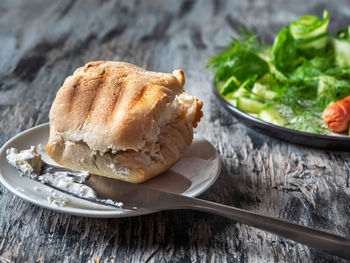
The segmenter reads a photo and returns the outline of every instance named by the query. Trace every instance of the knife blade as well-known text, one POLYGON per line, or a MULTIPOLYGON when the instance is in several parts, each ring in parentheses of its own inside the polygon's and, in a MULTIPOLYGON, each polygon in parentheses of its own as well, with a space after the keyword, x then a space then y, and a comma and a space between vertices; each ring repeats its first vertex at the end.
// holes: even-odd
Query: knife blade
MULTIPOLYGON (((114 207, 119 209, 132 210, 139 210, 156 211, 170 209, 169 204, 175 202, 179 199, 179 195, 174 194, 162 191, 138 184, 134 184, 97 175, 90 173, 82 180, 81 171, 78 171, 46 163, 47 162, 42 161, 42 167, 39 174, 35 176, 30 176, 30 178, 54 189, 69 195, 96 203, 114 207), (54 175, 56 172, 61 173, 61 172, 65 173, 74 180, 75 183, 82 184, 91 188, 95 192, 96 196, 95 198, 89 197, 85 197, 58 186, 49 180, 42 180, 42 176, 46 174, 50 174, 54 175)), ((20 169, 10 163, 10 165, 17 169, 21 173, 20 169)))

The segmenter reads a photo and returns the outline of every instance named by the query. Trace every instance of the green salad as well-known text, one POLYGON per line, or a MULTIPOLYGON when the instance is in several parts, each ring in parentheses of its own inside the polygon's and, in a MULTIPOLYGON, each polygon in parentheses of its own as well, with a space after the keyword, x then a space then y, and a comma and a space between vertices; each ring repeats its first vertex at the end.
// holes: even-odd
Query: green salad
POLYGON ((324 11, 322 20, 313 15, 305 15, 280 30, 276 37, 272 46, 261 41, 253 34, 243 31, 241 39, 233 39, 224 51, 211 59, 208 66, 215 69, 215 84, 220 94, 230 103, 242 111, 256 115, 260 119, 281 126, 302 131, 320 134, 329 134, 330 130, 324 123, 322 117, 323 110, 331 103, 350 95, 350 26, 346 29, 340 30, 335 36, 328 34, 329 13, 324 11))

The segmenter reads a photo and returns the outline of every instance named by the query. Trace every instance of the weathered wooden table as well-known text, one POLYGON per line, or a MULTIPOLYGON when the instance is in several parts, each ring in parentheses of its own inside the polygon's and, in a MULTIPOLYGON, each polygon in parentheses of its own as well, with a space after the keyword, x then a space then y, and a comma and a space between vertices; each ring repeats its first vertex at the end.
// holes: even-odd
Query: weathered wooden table
MULTIPOLYGON (((209 58, 228 42, 230 36, 237 36, 239 27, 243 26, 257 34, 263 35, 269 43, 281 27, 305 13, 321 14, 323 9, 329 9, 331 16, 330 31, 347 26, 350 19, 350 6, 346 0, 334 2, 310 0, 286 1, 208 1, 117 1, 13 1, 0 1, 0 145, 22 130, 48 121, 48 111, 58 89, 66 76, 76 68, 91 60, 117 60, 130 62, 157 71, 170 72, 174 69, 183 68, 187 78, 186 90, 203 99, 205 116, 198 128, 198 132, 214 144, 219 151, 223 164, 223 169, 219 179, 201 198, 288 220, 350 237, 350 157, 349 153, 322 151, 290 144, 261 135, 243 126, 222 109, 211 91, 212 73, 204 68, 209 58)), ((0 185, 0 262, 94 262, 100 257, 102 262, 330 262, 339 262, 341 259, 245 225, 215 216, 193 211, 170 211, 132 218, 112 219, 92 219, 61 214, 40 208, 16 197, 0 185)))

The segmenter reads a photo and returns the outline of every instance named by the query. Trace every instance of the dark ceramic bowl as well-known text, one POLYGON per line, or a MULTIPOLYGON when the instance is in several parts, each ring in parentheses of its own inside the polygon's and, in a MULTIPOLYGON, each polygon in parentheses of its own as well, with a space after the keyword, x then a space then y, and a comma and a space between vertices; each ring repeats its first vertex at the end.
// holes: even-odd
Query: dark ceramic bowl
POLYGON ((322 135, 299 131, 279 126, 266 122, 240 110, 233 106, 222 97, 217 90, 213 83, 213 91, 219 101, 224 108, 238 120, 250 128, 258 132, 268 136, 286 141, 292 143, 311 147, 324 149, 328 150, 349 151, 350 153, 350 137, 340 136, 322 135))

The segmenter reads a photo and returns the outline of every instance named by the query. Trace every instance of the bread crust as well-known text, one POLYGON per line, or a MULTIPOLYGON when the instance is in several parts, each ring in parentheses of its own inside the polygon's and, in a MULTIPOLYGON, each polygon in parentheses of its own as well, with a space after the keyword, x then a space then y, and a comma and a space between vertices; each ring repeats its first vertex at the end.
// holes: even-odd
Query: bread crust
POLYGON ((170 74, 147 71, 129 63, 105 61, 97 61, 89 63, 75 71, 73 75, 67 78, 57 94, 50 111, 50 136, 46 149, 49 155, 59 164, 75 169, 86 170, 96 174, 135 183, 143 182, 163 172, 180 159, 182 154, 192 141, 193 135, 193 129, 202 116, 202 101, 183 92, 185 78, 182 70, 177 70, 170 74))

